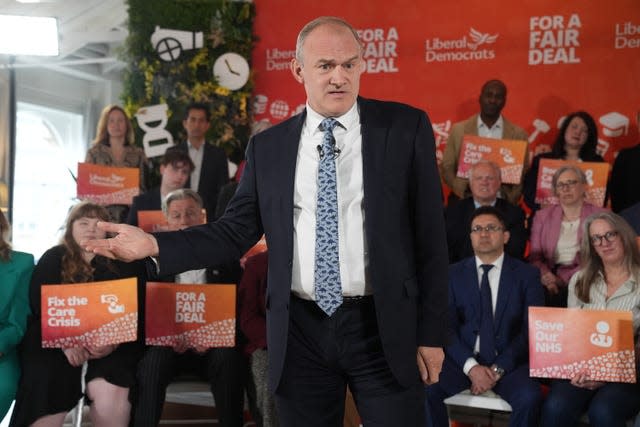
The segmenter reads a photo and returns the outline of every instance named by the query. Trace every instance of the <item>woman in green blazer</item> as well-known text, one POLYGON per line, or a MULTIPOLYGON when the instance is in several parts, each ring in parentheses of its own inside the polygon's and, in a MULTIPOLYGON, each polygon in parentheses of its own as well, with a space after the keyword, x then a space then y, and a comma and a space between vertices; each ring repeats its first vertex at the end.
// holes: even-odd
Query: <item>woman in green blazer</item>
POLYGON ((29 303, 28 296, 30 279, 34 265, 34 257, 30 254, 13 251, 7 241, 9 233, 9 224, 1 210, 0 212, 0 421, 4 418, 14 398, 20 374, 19 361, 16 348, 24 333, 29 312, 29 303))

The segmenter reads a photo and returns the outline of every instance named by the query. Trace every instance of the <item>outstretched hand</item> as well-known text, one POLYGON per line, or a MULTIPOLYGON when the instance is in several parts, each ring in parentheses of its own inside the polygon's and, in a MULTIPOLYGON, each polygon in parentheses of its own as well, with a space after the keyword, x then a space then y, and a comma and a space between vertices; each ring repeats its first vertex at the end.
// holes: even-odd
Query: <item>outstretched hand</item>
POLYGON ((146 233, 140 228, 125 224, 118 224, 100 221, 97 225, 100 229, 110 233, 115 234, 115 237, 104 239, 94 239, 81 242, 81 246, 90 252, 113 259, 118 259, 127 262, 129 262, 151 256, 157 256, 159 252, 157 241, 151 234, 146 233))

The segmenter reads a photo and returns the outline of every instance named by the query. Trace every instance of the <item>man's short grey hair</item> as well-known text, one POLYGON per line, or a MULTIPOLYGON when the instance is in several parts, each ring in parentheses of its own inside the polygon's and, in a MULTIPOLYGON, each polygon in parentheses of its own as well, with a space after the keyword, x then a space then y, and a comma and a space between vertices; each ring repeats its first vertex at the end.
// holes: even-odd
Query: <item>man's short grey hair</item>
POLYGON ((187 188, 178 189, 171 192, 163 199, 162 204, 162 210, 165 216, 168 216, 168 209, 172 202, 179 200, 189 199, 193 199, 197 204, 200 209, 203 207, 203 203, 202 199, 198 193, 192 190, 187 188))
POLYGON ((361 55, 362 53, 362 42, 355 28, 345 20, 339 17, 327 16, 322 16, 311 21, 304 26, 299 33, 296 44, 296 60, 301 63, 303 62, 303 57, 302 53, 303 45, 308 35, 315 29, 320 26, 327 24, 341 26, 346 28, 353 34, 354 38, 358 44, 361 55))
POLYGON ((483 159, 481 159, 471 167, 469 175, 469 181, 470 183, 473 179, 473 172, 478 166, 482 165, 486 165, 492 168, 497 177, 498 181, 502 182, 501 181, 501 170, 499 166, 494 162, 489 160, 483 159))

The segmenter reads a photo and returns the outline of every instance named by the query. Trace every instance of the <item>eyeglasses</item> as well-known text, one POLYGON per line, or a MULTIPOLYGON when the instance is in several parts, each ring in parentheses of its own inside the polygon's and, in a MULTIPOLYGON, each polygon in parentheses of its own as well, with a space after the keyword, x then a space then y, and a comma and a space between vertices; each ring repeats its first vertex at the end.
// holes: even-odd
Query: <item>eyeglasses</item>
POLYGON ((483 227, 484 226, 477 225, 472 227, 471 230, 472 233, 476 233, 481 234, 479 233, 486 232, 490 233, 497 232, 503 230, 503 227, 497 225, 491 224, 488 225, 483 227))
POLYGON ((558 182, 556 185, 556 189, 562 190, 565 189, 569 189, 575 187, 578 183, 580 181, 576 180, 571 180, 563 182, 558 182))
POLYGON ((608 242, 613 242, 618 235, 619 233, 616 231, 610 231, 602 235, 594 235, 590 236, 591 243, 595 246, 598 246, 603 244, 603 238, 608 242))

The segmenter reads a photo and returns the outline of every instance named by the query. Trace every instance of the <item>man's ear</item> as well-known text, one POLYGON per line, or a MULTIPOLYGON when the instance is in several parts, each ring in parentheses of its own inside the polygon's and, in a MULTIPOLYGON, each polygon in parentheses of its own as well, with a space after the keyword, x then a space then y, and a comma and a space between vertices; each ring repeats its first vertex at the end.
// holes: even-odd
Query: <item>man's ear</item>
POLYGON ((508 242, 510 238, 510 232, 505 230, 504 233, 504 244, 506 245, 508 242))
POLYGON ((290 65, 290 69, 292 73, 295 80, 302 84, 304 83, 304 79, 302 75, 302 65, 296 58, 292 59, 290 65))

